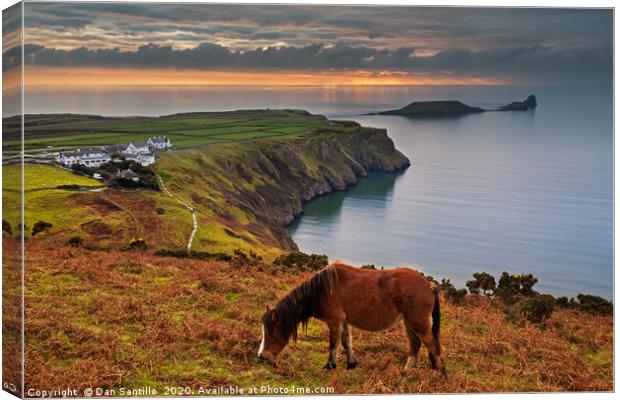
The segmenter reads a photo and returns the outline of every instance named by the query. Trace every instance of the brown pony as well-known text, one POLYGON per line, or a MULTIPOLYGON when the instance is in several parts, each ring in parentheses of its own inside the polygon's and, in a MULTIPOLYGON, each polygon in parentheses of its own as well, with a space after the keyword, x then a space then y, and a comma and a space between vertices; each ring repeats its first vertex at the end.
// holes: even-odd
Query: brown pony
POLYGON ((406 268, 383 270, 365 270, 334 262, 295 288, 271 309, 267 305, 267 310, 262 319, 262 327, 263 335, 258 354, 261 359, 274 359, 287 344, 291 336, 296 341, 299 323, 305 328, 309 319, 313 317, 326 323, 329 328, 329 357, 324 369, 335 369, 338 345, 341 341, 347 356, 347 369, 353 369, 358 365, 352 350, 350 327, 371 331, 379 331, 393 327, 402 318, 408 335, 410 348, 405 370, 415 366, 417 362, 419 350, 423 342, 428 350, 432 368, 438 369, 446 376, 445 368, 440 355, 439 330, 440 326, 440 308, 437 288, 416 271, 406 268))

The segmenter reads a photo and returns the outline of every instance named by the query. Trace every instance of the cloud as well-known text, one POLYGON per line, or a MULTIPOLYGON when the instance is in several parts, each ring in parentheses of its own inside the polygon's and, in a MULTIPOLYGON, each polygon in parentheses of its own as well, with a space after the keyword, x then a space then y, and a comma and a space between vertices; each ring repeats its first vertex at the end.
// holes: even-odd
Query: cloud
POLYGON ((364 6, 242 5, 202 4, 77 3, 68 8, 65 3, 50 3, 40 2, 26 5, 25 28, 31 30, 27 36, 34 43, 51 47, 54 40, 65 40, 74 47, 80 47, 79 41, 84 31, 95 31, 100 33, 107 47, 123 47, 129 38, 139 36, 142 42, 133 41, 133 49, 144 43, 170 44, 175 48, 174 35, 189 32, 200 34, 193 45, 205 41, 234 44, 237 49, 249 48, 251 37, 266 40, 258 45, 271 44, 268 40, 281 41, 294 46, 303 46, 318 42, 334 44, 334 41, 360 44, 365 38, 377 41, 376 46, 394 48, 409 46, 431 48, 437 51, 449 47, 462 47, 476 50, 505 47, 545 45, 555 47, 585 47, 596 45, 612 47, 613 13, 611 9, 487 8, 364 6))
MULTIPOLYGON (((407 7, 389 6, 224 5, 212 4, 73 3, 69 8, 65 3, 35 2, 25 4, 26 56, 25 61, 28 65, 109 67, 217 69, 270 71, 287 70, 313 71, 318 70, 384 70, 464 76, 505 78, 531 81, 592 80, 610 81, 612 76, 613 28, 613 9, 407 7)), ((17 64, 18 53, 8 49, 3 56, 5 70, 17 64)))
MULTIPOLYGON (((118 49, 90 49, 83 47, 70 50, 59 50, 36 45, 26 45, 25 50, 25 62, 29 65, 62 67, 153 68, 170 68, 208 70, 294 71, 355 70, 378 71, 386 70, 410 73, 445 74, 460 77, 487 77, 534 82, 558 82, 563 80, 584 81, 598 80, 608 82, 612 80, 612 53, 604 49, 558 49, 541 46, 502 48, 474 51, 462 48, 448 48, 430 56, 417 56, 414 48, 380 49, 338 43, 332 46, 317 44, 299 47, 292 46, 257 48, 250 51, 238 51, 213 43, 202 43, 195 47, 181 50, 154 44, 143 45, 134 51, 125 51, 118 49)), ((16 65, 18 49, 13 48, 3 54, 4 65, 9 68, 16 65)))

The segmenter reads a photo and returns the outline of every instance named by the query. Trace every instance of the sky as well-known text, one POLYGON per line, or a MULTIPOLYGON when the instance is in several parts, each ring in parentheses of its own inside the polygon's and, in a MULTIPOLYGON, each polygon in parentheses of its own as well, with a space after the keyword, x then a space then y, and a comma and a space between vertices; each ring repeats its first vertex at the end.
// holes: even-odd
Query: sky
MULTIPOLYGON (((612 80, 613 45, 613 15, 611 9, 485 8, 456 8, 381 6, 319 6, 111 3, 90 3, 26 2, 24 18, 26 85, 52 85, 318 85, 439 84, 597 83, 610 84, 612 80)), ((19 65, 19 19, 3 16, 3 68, 5 72, 19 65)))

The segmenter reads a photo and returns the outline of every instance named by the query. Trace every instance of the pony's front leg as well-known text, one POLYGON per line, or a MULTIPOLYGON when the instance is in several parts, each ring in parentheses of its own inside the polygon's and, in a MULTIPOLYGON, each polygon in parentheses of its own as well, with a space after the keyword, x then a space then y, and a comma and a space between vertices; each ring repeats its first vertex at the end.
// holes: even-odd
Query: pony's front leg
POLYGON ((336 363, 338 346, 340 342, 342 334, 343 328, 343 322, 337 322, 339 323, 329 324, 329 332, 330 330, 329 339, 329 357, 327 362, 323 369, 336 369, 336 363))

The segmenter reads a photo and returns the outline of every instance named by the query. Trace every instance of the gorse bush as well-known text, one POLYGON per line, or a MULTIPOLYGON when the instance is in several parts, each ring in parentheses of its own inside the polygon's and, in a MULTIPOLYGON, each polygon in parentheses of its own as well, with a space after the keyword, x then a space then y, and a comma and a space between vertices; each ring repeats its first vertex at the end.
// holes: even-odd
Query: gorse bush
POLYGON ((82 187, 80 185, 74 184, 67 184, 65 185, 60 185, 56 187, 57 189, 66 190, 80 190, 82 187))
POLYGON ((78 236, 73 236, 67 242, 69 246, 74 247, 78 247, 83 245, 84 241, 84 240, 82 237, 78 236))
POLYGON ((328 265, 329 261, 327 255, 309 254, 297 251, 278 256, 272 263, 273 266, 287 267, 285 268, 304 271, 316 271, 321 269, 328 265))
POLYGON ((78 175, 87 176, 93 176, 93 174, 97 172, 97 170, 83 165, 77 164, 72 164, 71 168, 74 174, 78 175))
POLYGON ((12 235, 12 228, 11 224, 7 221, 3 219, 2 222, 2 231, 7 233, 8 235, 12 235))
POLYGON ((555 299, 549 295, 535 295, 528 297, 523 297, 517 304, 517 309, 520 314, 529 321, 533 323, 540 323, 549 318, 552 314, 554 309, 555 299))
POLYGON ((578 294, 577 299, 579 302, 579 308, 584 311, 594 314, 606 314, 610 315, 613 314, 613 305, 611 302, 604 299, 598 296, 583 294, 578 294))
POLYGON ((34 224, 34 225, 32 229, 32 236, 34 236, 42 232, 49 232, 49 231, 53 225, 50 223, 43 221, 39 221, 34 224))
POLYGON ((219 252, 215 253, 196 251, 191 251, 189 252, 185 249, 160 249, 155 252, 154 255, 159 256, 165 256, 179 258, 187 258, 203 260, 209 260, 207 259, 222 261, 231 261, 233 256, 223 253, 219 252))
POLYGON ((230 261, 232 265, 236 267, 240 267, 255 266, 263 264, 263 258, 259 255, 252 251, 247 254, 239 249, 235 249, 232 256, 230 261))
POLYGON ((450 279, 443 278, 440 285, 441 289, 444 294, 445 298, 452 303, 457 304, 461 304, 464 300, 467 293, 467 289, 456 289, 454 285, 450 281, 450 279))

